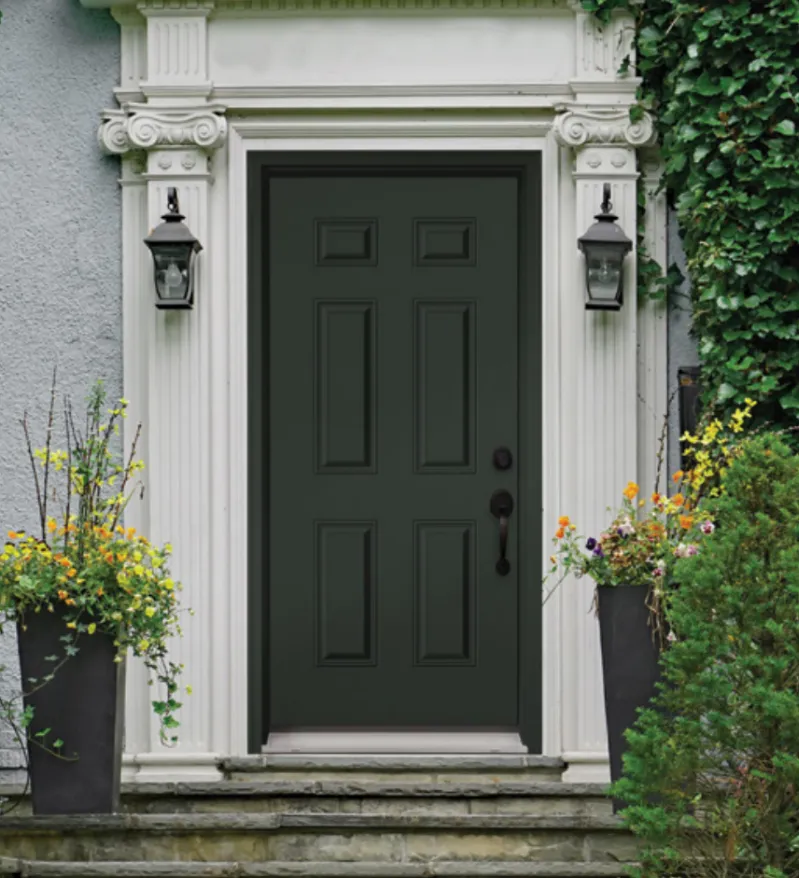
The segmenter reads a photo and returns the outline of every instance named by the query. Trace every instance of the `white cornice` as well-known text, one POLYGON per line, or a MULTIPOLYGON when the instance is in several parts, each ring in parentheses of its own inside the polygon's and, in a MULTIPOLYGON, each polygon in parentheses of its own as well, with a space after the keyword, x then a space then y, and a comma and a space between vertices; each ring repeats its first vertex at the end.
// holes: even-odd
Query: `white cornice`
POLYGON ((227 121, 224 115, 225 107, 219 103, 194 108, 154 106, 131 103, 118 110, 105 110, 98 134, 100 146, 106 153, 122 155, 132 150, 149 150, 158 147, 192 147, 210 150, 218 148, 223 144, 227 134, 227 121))

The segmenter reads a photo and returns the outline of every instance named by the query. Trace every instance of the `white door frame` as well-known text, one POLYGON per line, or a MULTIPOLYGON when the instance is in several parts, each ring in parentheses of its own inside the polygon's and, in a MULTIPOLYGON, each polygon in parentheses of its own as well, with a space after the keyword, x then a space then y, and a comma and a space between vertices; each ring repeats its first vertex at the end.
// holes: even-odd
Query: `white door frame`
MULTIPOLYGON (((130 771, 138 780, 218 777, 217 758, 247 752, 247 154, 253 151, 540 151, 542 163, 542 216, 543 534, 529 536, 548 543, 559 515, 567 513, 593 533, 629 479, 652 484, 655 447, 665 406, 665 322, 663 308, 636 305, 634 258, 626 261, 626 304, 618 315, 584 311, 583 266, 575 243, 598 209, 603 181, 612 182, 614 207, 629 237, 636 238, 637 149, 652 143, 652 119, 631 123, 627 109, 634 99, 635 81, 615 78, 622 19, 603 32, 579 6, 556 0, 472 0, 462 12, 454 1, 448 11, 456 31, 460 14, 515 15, 514 28, 530 25, 529 15, 550 15, 561 34, 573 15, 576 78, 568 81, 526 84, 510 81, 481 86, 478 62, 473 85, 437 87, 433 68, 425 87, 325 86, 325 69, 310 72, 319 84, 276 89, 243 81, 216 90, 209 76, 231 31, 229 15, 238 14, 242 28, 270 28, 273 0, 236 5, 225 0, 146 0, 138 8, 116 7, 123 42, 122 109, 105 112, 99 139, 106 150, 123 156, 123 290, 125 394, 132 402, 131 419, 146 422, 144 450, 150 467, 147 495, 129 517, 155 539, 175 544, 174 568, 196 613, 174 651, 196 693, 185 699, 179 747, 161 748, 141 667, 132 670, 128 693, 127 753, 130 771), (154 309, 148 255, 140 240, 164 210, 166 187, 177 185, 189 227, 203 243, 195 310, 166 315, 154 309), (216 20, 227 23, 214 44, 216 20)), ((608 774, 596 621, 590 613, 591 585, 566 581, 543 610, 543 751, 568 760, 571 779, 602 779, 608 774)), ((653 199, 646 218, 648 251, 664 259, 665 212, 662 199, 653 199)), ((360 15, 385 7, 385 0, 359 0, 360 15)), ((647 187, 656 188, 657 162, 644 165, 647 187)), ((327 0, 309 0, 305 15, 316 15, 327 0)), ((425 3, 406 0, 412 15, 425 15, 425 3)), ((403 35, 402 16, 390 18, 392 33, 403 35)), ((90 5, 115 5, 113 0, 83 0, 90 5)))

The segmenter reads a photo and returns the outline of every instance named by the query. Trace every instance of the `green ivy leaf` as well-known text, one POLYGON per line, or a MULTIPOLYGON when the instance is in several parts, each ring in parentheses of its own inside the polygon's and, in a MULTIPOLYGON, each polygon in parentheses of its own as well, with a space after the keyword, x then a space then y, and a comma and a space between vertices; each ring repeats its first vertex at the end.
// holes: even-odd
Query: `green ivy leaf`
POLYGON ((793 136, 796 132, 796 127, 794 122, 788 118, 780 122, 775 126, 774 130, 778 133, 788 136, 793 136))

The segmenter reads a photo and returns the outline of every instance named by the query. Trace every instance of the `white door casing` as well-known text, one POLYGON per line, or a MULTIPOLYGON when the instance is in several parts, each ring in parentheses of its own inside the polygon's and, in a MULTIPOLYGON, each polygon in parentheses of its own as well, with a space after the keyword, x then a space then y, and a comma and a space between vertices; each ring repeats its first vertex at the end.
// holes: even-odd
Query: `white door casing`
MULTIPOLYGON (((598 210, 603 182, 612 182, 614 206, 629 237, 636 238, 637 148, 653 146, 653 120, 629 121, 637 80, 616 73, 629 47, 630 21, 621 14, 605 29, 570 0, 145 0, 137 5, 113 0, 83 0, 85 6, 110 7, 121 27, 122 61, 118 109, 105 111, 98 138, 104 151, 122 156, 123 214, 123 297, 125 394, 131 401, 131 423, 145 422, 143 451, 149 464, 147 492, 128 517, 157 541, 174 543, 174 573, 185 583, 184 600, 195 611, 174 649, 195 692, 185 699, 178 747, 161 747, 142 668, 133 668, 128 688, 126 746, 128 776, 140 781, 218 778, 217 758, 247 751, 247 243, 246 228, 247 154, 252 151, 541 151, 543 173, 543 534, 530 536, 548 545, 558 515, 569 513, 585 532, 597 532, 627 481, 654 484, 655 454, 666 402, 665 316, 663 306, 636 306, 634 257, 626 260, 626 304, 619 314, 584 311, 583 263, 575 242, 598 210), (166 187, 177 186, 188 225, 203 244, 194 311, 162 314, 154 308, 149 255, 140 241, 164 211, 166 187)), ((588 582, 567 581, 545 604, 543 622, 544 754, 567 759, 569 779, 605 779, 607 762, 597 630, 588 582)), ((647 149, 642 165, 650 198, 645 220, 647 248, 664 263, 665 204, 657 194, 658 157, 647 149)))

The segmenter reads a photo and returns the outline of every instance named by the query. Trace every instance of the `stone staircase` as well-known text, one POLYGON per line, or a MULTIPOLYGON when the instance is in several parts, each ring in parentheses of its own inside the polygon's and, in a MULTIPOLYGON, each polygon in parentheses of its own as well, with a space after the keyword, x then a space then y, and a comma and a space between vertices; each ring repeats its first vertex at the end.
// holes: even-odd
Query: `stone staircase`
POLYGON ((561 783, 562 764, 558 760, 513 754, 492 756, 344 757, 260 756, 225 761, 225 781, 210 783, 126 784, 123 799, 124 813, 108 817, 31 817, 25 813, 26 802, 0 820, 0 873, 28 876, 155 878, 171 876, 259 876, 271 878, 546 878, 617 878, 636 857, 635 841, 614 815, 601 785, 561 783))

